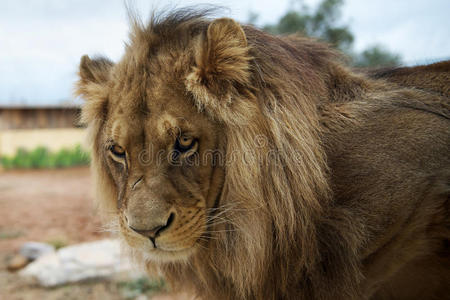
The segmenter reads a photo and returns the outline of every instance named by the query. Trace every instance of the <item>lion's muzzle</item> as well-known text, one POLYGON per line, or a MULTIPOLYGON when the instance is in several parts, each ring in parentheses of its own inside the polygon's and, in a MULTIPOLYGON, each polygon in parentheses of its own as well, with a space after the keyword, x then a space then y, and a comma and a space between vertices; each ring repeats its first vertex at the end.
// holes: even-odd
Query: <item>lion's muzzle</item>
POLYGON ((157 248, 155 240, 162 232, 170 227, 173 223, 173 221, 175 217, 175 213, 171 212, 169 216, 165 223, 158 225, 150 229, 137 229, 129 225, 129 228, 134 231, 150 239, 152 242, 155 248, 157 248))

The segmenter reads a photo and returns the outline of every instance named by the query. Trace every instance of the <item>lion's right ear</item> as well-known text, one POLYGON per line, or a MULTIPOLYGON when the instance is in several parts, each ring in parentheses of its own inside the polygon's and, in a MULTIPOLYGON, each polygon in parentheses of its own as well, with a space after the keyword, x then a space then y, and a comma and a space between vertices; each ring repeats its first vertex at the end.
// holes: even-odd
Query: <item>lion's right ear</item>
POLYGON ((110 70, 114 64, 109 60, 103 57, 91 59, 85 54, 81 59, 78 73, 79 79, 75 87, 75 95, 81 97, 86 101, 82 111, 82 123, 89 123, 96 119, 102 119, 106 110, 108 93, 107 88, 107 83, 110 77, 110 70))
POLYGON ((210 105, 216 105, 219 103, 211 103, 208 99, 214 98, 220 102, 230 102, 233 97, 233 93, 237 92, 239 86, 244 86, 249 84, 250 76, 250 67, 249 62, 251 59, 245 33, 243 29, 238 23, 231 19, 227 18, 223 18, 215 20, 209 24, 207 31, 204 35, 200 35, 194 48, 195 64, 192 68, 192 72, 186 77, 186 88, 196 96, 199 105, 204 107, 210 105))

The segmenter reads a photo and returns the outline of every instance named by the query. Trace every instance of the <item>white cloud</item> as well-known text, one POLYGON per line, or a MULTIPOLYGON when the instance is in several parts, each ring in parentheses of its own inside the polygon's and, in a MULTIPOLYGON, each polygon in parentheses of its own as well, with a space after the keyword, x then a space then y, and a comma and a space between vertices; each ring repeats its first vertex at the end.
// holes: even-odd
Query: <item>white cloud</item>
MULTIPOLYGON (((1 0, 0 5, 0 104, 25 99, 29 102, 52 103, 70 97, 79 59, 84 54, 101 54, 118 61, 123 52, 123 46, 128 30, 126 14, 122 0, 81 0, 71 1, 49 0, 1 0)), ((372 1, 348 0, 343 9, 343 18, 350 22, 352 31, 356 34, 355 46, 359 50, 373 44, 384 44, 388 49, 401 53, 407 63, 422 62, 427 59, 450 57, 450 19, 447 15, 450 7, 448 0, 402 0, 392 1, 384 0, 372 1)), ((294 2, 287 0, 272 1, 268 0, 229 0, 227 1, 208 1, 208 3, 228 7, 232 11, 224 11, 225 15, 235 18, 243 22, 247 21, 250 10, 260 14, 259 24, 275 23, 294 2)), ((143 17, 147 17, 152 7, 162 8, 170 3, 180 6, 196 4, 202 1, 151 1, 139 0, 134 3, 143 17)), ((307 4, 316 5, 319 0, 306 0, 307 4)))
POLYGON ((351 20, 351 28, 356 37, 355 48, 360 51, 373 44, 382 44, 387 48, 402 55, 405 62, 409 64, 422 63, 428 60, 450 58, 450 41, 448 37, 450 33, 450 20, 448 16, 450 5, 449 0, 434 0, 424 1, 420 0, 374 1, 348 0, 344 10, 344 17, 351 20))

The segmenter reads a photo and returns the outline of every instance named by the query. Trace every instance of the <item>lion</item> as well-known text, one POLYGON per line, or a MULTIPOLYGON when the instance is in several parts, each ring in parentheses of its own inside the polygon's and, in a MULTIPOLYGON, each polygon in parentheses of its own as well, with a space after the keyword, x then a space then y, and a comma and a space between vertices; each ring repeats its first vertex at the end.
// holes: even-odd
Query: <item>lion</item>
MULTIPOLYGON (((132 23, 130 40, 120 61, 116 63, 102 57, 81 57, 76 93, 84 99, 81 119, 88 125, 92 149, 92 167, 100 210, 112 220, 116 220, 120 237, 133 256, 153 276, 163 276, 174 290, 190 291, 201 299, 443 299, 450 294, 449 217, 450 174, 450 108, 448 94, 435 92, 429 88, 417 88, 421 75, 410 81, 391 70, 382 75, 357 73, 346 66, 340 54, 319 41, 299 36, 274 36, 228 18, 211 19, 207 13, 193 9, 181 9, 154 16, 146 26, 136 18, 132 23)), ((447 71, 441 78, 440 89, 448 91, 447 71)))

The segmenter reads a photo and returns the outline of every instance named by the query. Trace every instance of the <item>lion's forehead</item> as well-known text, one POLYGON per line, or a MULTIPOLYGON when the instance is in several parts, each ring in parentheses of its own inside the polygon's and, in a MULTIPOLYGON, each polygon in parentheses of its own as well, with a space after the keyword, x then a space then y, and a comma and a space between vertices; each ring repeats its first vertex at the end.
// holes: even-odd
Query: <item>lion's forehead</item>
POLYGON ((159 136, 163 136, 170 133, 178 134, 181 132, 174 132, 177 131, 181 131, 180 127, 178 126, 179 122, 175 116, 168 112, 164 112, 163 114, 156 119, 156 131, 159 136))
POLYGON ((186 110, 172 109, 169 107, 164 107, 145 113, 140 113, 130 110, 117 108, 109 117, 109 125, 107 129, 107 138, 111 139, 119 144, 131 146, 151 142, 155 146, 159 144, 163 145, 171 141, 182 134, 198 135, 206 125, 204 120, 197 114, 193 115, 190 111, 186 110))
POLYGON ((184 54, 180 50, 178 58, 174 53, 167 55, 160 53, 152 58, 146 63, 138 61, 133 63, 121 62, 119 67, 114 70, 115 74, 113 78, 114 82, 110 91, 111 102, 110 113, 108 117, 112 124, 110 134, 115 138, 121 136, 129 140, 136 138, 139 142, 144 135, 146 142, 150 140, 157 143, 158 140, 165 143, 170 142, 174 135, 178 135, 182 133, 199 134, 205 127, 209 127, 207 117, 200 113, 187 92, 183 73, 188 71, 187 63, 181 63, 189 60, 190 55, 184 54))
POLYGON ((137 130, 143 130, 147 131, 151 134, 162 137, 168 134, 179 134, 185 131, 196 131, 196 127, 205 126, 206 117, 200 112, 190 99, 186 97, 185 90, 171 90, 166 86, 165 86, 136 95, 131 95, 125 98, 115 97, 108 118, 112 125, 112 133, 123 134, 129 135, 137 130))

